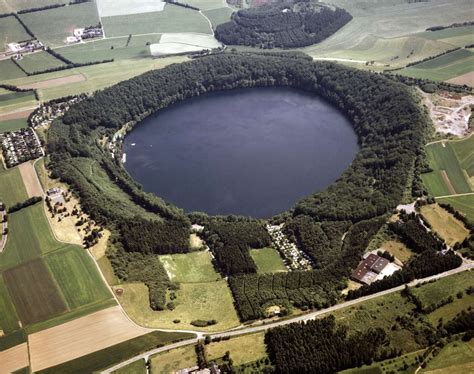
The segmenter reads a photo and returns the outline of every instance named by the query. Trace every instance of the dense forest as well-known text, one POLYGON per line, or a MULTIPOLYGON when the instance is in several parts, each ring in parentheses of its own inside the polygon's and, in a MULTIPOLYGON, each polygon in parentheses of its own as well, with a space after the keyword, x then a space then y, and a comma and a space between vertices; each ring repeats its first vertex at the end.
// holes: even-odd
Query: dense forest
MULTIPOLYGON (((269 240, 261 225, 235 224, 225 219, 206 222, 206 238, 216 255, 217 264, 222 273, 231 275, 230 282, 240 316, 243 320, 262 317, 269 302, 280 304, 293 303, 305 307, 318 307, 336 302, 336 295, 343 285, 343 280, 357 264, 369 241, 384 222, 382 215, 392 210, 401 200, 406 187, 410 187, 415 162, 421 155, 427 123, 408 87, 378 74, 355 70, 327 62, 314 62, 304 55, 295 53, 274 54, 270 53, 225 53, 200 58, 147 73, 103 90, 73 106, 62 119, 54 122, 48 134, 49 167, 53 174, 69 184, 81 199, 81 206, 93 219, 117 232, 115 251, 110 253, 115 271, 123 280, 141 276, 134 270, 133 261, 152 262, 154 253, 170 253, 187 251, 183 244, 188 241, 190 222, 195 216, 185 214, 178 208, 143 190, 126 172, 117 159, 112 159, 103 142, 104 136, 109 138, 125 124, 138 122, 150 114, 181 100, 210 92, 246 87, 269 86, 290 86, 311 92, 324 98, 344 112, 350 119, 359 138, 360 150, 349 168, 327 189, 301 200, 292 211, 285 215, 288 230, 298 243, 316 262, 316 269, 307 274, 263 276, 253 274, 255 266, 248 254, 248 247, 266 246, 269 240), (154 230, 154 226, 167 228, 154 230)), ((147 277, 146 284, 154 289, 152 303, 160 307, 165 289, 147 277)))
POLYGON ((333 34, 351 20, 352 16, 343 9, 316 3, 310 0, 287 0, 268 4, 255 8, 243 9, 234 14, 231 21, 217 26, 215 32, 216 38, 225 44, 236 45, 258 46, 265 49, 277 47, 286 48, 294 48, 306 46, 320 42, 333 34))
POLYGON ((264 335, 271 362, 275 365, 275 373, 334 373, 349 368, 357 367, 363 364, 370 364, 378 355, 379 350, 387 339, 385 331, 379 328, 375 329, 368 328, 365 332, 348 335, 348 327, 337 324, 334 316, 330 316, 320 320, 311 320, 304 323, 297 323, 279 327, 270 330, 264 335))

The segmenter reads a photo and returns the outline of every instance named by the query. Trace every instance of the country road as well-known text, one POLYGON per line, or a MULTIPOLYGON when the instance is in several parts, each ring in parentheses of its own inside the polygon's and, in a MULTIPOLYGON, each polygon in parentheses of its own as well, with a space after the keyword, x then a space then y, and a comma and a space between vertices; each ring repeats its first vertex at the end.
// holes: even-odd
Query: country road
MULTIPOLYGON (((236 336, 264 331, 276 327, 286 325, 291 323, 307 321, 328 313, 354 305, 385 295, 402 290, 406 285, 403 285, 356 299, 337 304, 328 308, 287 319, 278 321, 229 330, 223 332, 206 334, 213 338, 219 338, 236 336)), ((124 367, 134 362, 142 359, 147 360, 149 356, 187 345, 198 343, 198 337, 182 341, 151 350, 136 356, 107 369, 101 372, 107 374, 124 367)), ((474 262, 470 261, 464 261, 462 265, 455 269, 425 278, 416 280, 408 284, 411 288, 418 284, 438 279, 472 269, 474 269, 474 262)), ((195 332, 201 337, 206 333, 199 332, 195 332)))

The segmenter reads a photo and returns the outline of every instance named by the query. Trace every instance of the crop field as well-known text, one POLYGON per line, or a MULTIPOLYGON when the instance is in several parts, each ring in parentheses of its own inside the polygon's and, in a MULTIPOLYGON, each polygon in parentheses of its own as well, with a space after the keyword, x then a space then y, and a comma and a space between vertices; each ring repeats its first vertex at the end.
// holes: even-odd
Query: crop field
MULTIPOLYGON (((33 8, 38 6, 38 0, 0 0, 0 13, 7 13, 16 11, 20 10, 33 8)), ((41 0, 41 6, 45 6, 55 4, 69 3, 69 0, 41 0)))
POLYGON ((177 298, 173 301, 175 305, 175 310, 153 311, 149 305, 148 288, 143 284, 124 284, 119 286, 124 290, 123 295, 118 298, 129 316, 139 325, 156 328, 183 329, 213 331, 218 331, 238 326, 239 322, 233 303, 231 292, 225 280, 218 281, 201 283, 184 283, 180 284, 180 289, 176 292, 177 298), (213 320, 217 320, 217 324, 207 327, 195 327, 191 325, 191 321, 198 320, 213 320), (173 320, 179 320, 179 323, 174 323, 173 320))
POLYGON ((160 11, 162 11, 165 5, 164 1, 156 0, 96 0, 97 5, 99 14, 102 17, 115 16, 120 15, 137 14, 160 11))
POLYGON ((18 61, 18 63, 23 69, 29 73, 33 73, 38 71, 42 71, 47 69, 60 67, 65 65, 63 62, 57 59, 48 53, 43 51, 39 52, 24 55, 22 60, 18 61))
POLYGON ((45 257, 45 261, 61 290, 69 309, 74 309, 81 306, 97 302, 103 301, 112 297, 99 274, 96 270, 92 258, 81 247, 75 246, 68 246, 68 247, 52 253, 45 257))
POLYGON ((151 374, 166 374, 178 371, 178 370, 186 368, 193 367, 197 365, 197 358, 194 345, 190 345, 175 349, 170 351, 158 354, 151 357, 151 374))
POLYGON ((70 373, 80 374, 85 373, 91 373, 110 366, 114 364, 125 360, 145 351, 180 340, 192 338, 194 335, 184 333, 172 332, 165 332, 156 331, 134 338, 84 356, 50 368, 39 372, 43 374, 70 373))
POLYGON ((221 279, 219 275, 214 268, 211 262, 211 257, 209 252, 198 251, 200 252, 192 252, 185 254, 162 255, 158 257, 163 265, 169 276, 172 281, 181 283, 182 282, 186 283, 207 282, 215 281, 221 279))
POLYGON ((62 45, 67 36, 71 36, 74 29, 77 28, 95 25, 99 24, 99 19, 96 6, 93 1, 84 3, 30 13, 23 14, 19 15, 22 20, 36 36, 40 40, 46 45, 52 47, 62 45))
POLYGON ((186 2, 193 6, 198 7, 201 11, 205 11, 218 8, 226 7, 230 9, 225 0, 190 0, 186 2))
POLYGON ((420 373, 471 373, 474 371, 474 339, 469 342, 456 341, 448 344, 444 347, 437 356, 430 360, 428 364, 420 373))
POLYGON ((259 273, 265 273, 286 272, 287 270, 280 255, 275 249, 271 248, 263 248, 261 249, 251 249, 250 254, 256 265, 259 273))
POLYGON ((27 34, 22 25, 18 22, 16 18, 12 16, 8 17, 0 18, 0 40, 3 42, 0 46, 0 50, 4 51, 6 44, 13 42, 17 42, 30 39, 31 37, 27 34))
POLYGON ((85 43, 81 43, 58 49, 57 51, 66 58, 76 63, 84 63, 92 61, 100 61, 106 59, 113 59, 117 60, 124 59, 131 59, 151 57, 148 44, 159 43, 161 35, 157 34, 155 35, 132 36, 127 46, 128 36, 123 38, 105 39, 98 40, 85 43))
POLYGON ((224 8, 220 8, 208 10, 204 10, 203 13, 211 22, 214 28, 218 25, 229 21, 233 12, 232 8, 226 7, 222 7, 224 8))
POLYGON ((27 127, 27 123, 25 118, 22 118, 18 119, 14 119, 2 121, 0 121, 0 133, 2 133, 8 131, 14 131, 18 130, 22 128, 26 128, 27 127))
POLYGON ((33 206, 18 211, 9 215, 9 235, 8 240, 3 252, 0 256, 0 269, 6 269, 20 264, 24 262, 38 257, 43 254, 65 246, 65 244, 56 241, 53 236, 46 217, 44 211, 42 204, 38 203, 33 206))
POLYGON ((426 219, 433 228, 449 246, 453 246, 456 243, 461 243, 469 234, 469 230, 465 228, 464 224, 443 208, 436 204, 422 206, 420 210, 424 219, 426 219))
POLYGON ((67 308, 61 296, 49 271, 41 259, 37 259, 5 271, 3 274, 4 280, 23 326, 44 320, 67 311, 67 308))
MULTIPOLYGON (((473 153, 474 145, 474 136, 470 136, 469 138, 459 141, 455 141, 449 142, 456 155, 457 159, 458 159, 462 169, 466 172, 468 178, 474 178, 474 151, 473 153)), ((474 186, 474 180, 473 183, 474 186)))
POLYGON ((0 351, 0 361, 2 365, 0 369, 1 373, 13 373, 17 374, 24 373, 29 373, 29 370, 24 371, 20 370, 29 366, 29 361, 27 344, 25 343, 8 349, 0 351))
MULTIPOLYGON (((12 76, 11 79, 4 78, 2 82, 19 86, 25 86, 68 76, 80 74, 86 78, 81 81, 64 85, 52 87, 40 88, 39 91, 40 98, 45 101, 69 95, 75 95, 80 93, 91 92, 111 86, 121 81, 126 80, 150 70, 162 68, 170 64, 186 61, 188 58, 184 56, 175 56, 166 58, 154 59, 121 60, 110 63, 95 65, 27 77, 16 79, 12 76)), ((2 75, 2 61, 0 61, 0 78, 2 75)))
POLYGON ((443 196, 471 192, 471 189, 454 150, 453 149, 451 142, 437 143, 431 144, 426 147, 427 154, 430 166, 434 171, 422 175, 422 179, 429 191, 433 196, 443 196), (443 175, 445 172, 450 182, 450 186, 447 182, 443 175))
POLYGON ((428 31, 421 33, 417 34, 417 36, 427 39, 442 41, 456 46, 463 47, 467 45, 472 44, 474 37, 474 26, 470 25, 470 26, 457 27, 434 31, 428 31))
POLYGON ((205 33, 212 34, 208 21, 197 11, 174 5, 167 4, 162 12, 151 12, 147 13, 108 17, 101 17, 106 37, 127 36, 130 34, 163 33, 186 32, 205 33))
POLYGON ((2 277, 0 272, 0 330, 5 334, 9 334, 19 329, 18 317, 14 306, 11 301, 9 294, 2 277))
POLYGON ((240 365, 258 360, 267 356, 265 343, 264 342, 264 333, 253 334, 245 335, 218 342, 213 342, 205 346, 207 355, 209 360, 216 360, 223 357, 228 350, 230 353, 230 357, 233 361, 235 365, 240 365))
POLYGON ((462 213, 472 222, 474 222, 474 195, 468 195, 464 196, 457 196, 446 198, 438 199, 439 202, 448 203, 454 207, 457 210, 462 213))
POLYGON ((33 92, 12 92, 0 95, 0 115, 12 112, 17 110, 26 106, 31 107, 36 104, 36 100, 33 92))
POLYGON ((7 207, 23 201, 28 198, 25 186, 24 186, 18 167, 12 168, 7 170, 3 169, 1 162, 0 164, 0 193, 1 201, 7 205, 7 207))
POLYGON ((10 59, 5 59, 7 60, 1 60, 0 63, 0 81, 2 81, 10 79, 14 79, 24 77, 26 77, 26 74, 13 63, 10 59))

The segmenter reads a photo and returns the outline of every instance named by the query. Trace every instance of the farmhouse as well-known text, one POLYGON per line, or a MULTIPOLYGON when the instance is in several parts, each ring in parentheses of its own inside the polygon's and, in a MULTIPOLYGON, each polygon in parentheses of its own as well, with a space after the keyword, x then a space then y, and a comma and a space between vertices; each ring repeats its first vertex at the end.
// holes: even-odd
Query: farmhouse
POLYGON ((354 281, 368 285, 375 281, 383 278, 392 274, 400 268, 386 259, 373 253, 369 253, 359 264, 357 268, 352 272, 351 277, 354 281))
POLYGON ((0 135, 0 142, 2 149, 5 162, 8 167, 12 167, 23 162, 44 156, 44 152, 41 146, 41 144, 36 134, 32 128, 27 128, 12 132, 7 132, 0 135))
POLYGON ((74 29, 72 37, 67 37, 69 38, 74 38, 78 41, 82 41, 80 40, 95 38, 104 36, 103 35, 103 31, 101 25, 96 25, 98 26, 90 26, 83 28, 78 28, 74 29))
POLYGON ((7 55, 20 54, 32 52, 43 48, 43 44, 39 41, 35 39, 31 39, 33 40, 22 41, 17 43, 8 43, 7 45, 5 54, 7 55))

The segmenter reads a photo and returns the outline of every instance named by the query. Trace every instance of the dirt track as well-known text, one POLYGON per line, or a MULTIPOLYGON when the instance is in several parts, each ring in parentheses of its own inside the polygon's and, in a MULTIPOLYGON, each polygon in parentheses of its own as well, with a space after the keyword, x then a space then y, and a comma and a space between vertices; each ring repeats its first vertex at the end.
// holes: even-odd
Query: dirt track
POLYGON ((51 79, 30 84, 26 85, 20 86, 20 88, 25 89, 43 89, 61 86, 64 85, 84 81, 87 79, 81 74, 77 74, 64 77, 51 79))
POLYGON ((0 374, 4 374, 11 373, 15 371, 29 366, 28 352, 27 343, 24 343, 11 348, 4 351, 0 351, 0 374))
POLYGON ((147 329, 138 327, 131 323, 123 313, 119 306, 115 306, 74 320, 52 328, 30 335, 28 338, 30 349, 31 368, 34 372, 69 361, 74 359, 148 333, 152 331, 147 329))
POLYGON ((456 189, 455 191, 454 187, 451 182, 448 175, 447 174, 445 170, 442 170, 441 173, 443 179, 445 183, 448 188, 449 192, 454 195, 455 194, 457 194, 456 189))
POLYGON ((28 196, 29 197, 39 196, 43 197, 43 190, 39 181, 35 170, 32 162, 26 162, 18 166, 19 170, 23 180, 28 196))

